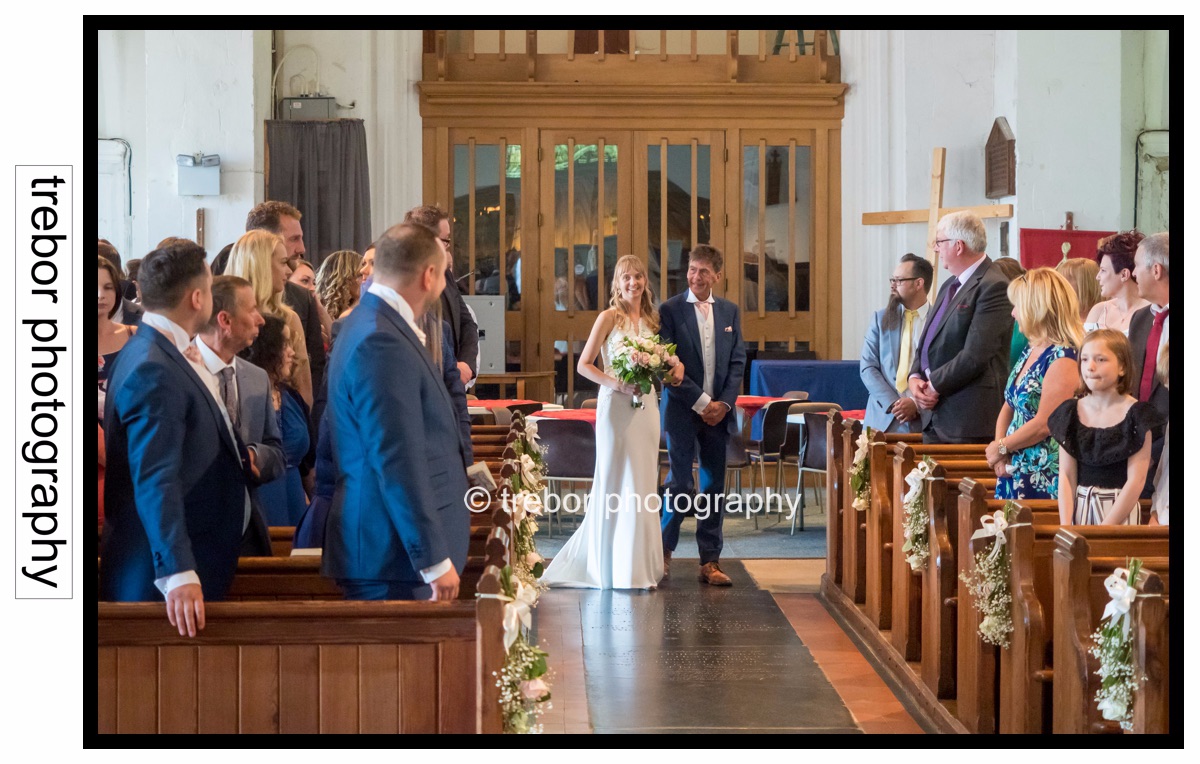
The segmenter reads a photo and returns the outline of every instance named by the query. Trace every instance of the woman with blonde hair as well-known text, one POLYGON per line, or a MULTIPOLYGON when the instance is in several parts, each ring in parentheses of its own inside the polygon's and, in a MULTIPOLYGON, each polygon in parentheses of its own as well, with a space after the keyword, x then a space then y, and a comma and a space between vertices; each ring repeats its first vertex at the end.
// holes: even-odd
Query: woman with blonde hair
POLYGON ((1058 443, 1049 437, 1049 416, 1064 402, 1072 398, 1081 381, 1076 360, 1083 335, 1077 297, 1069 282, 1052 268, 1036 268, 1014 279, 1008 287, 1008 298, 1014 306, 1013 316, 1030 343, 1011 372, 1005 392, 1005 401, 997 421, 995 440, 986 447, 986 458, 998 477, 995 495, 998 499, 1054 499, 1058 498, 1059 454, 1058 443))
POLYGON ((356 306, 360 296, 360 289, 363 278, 361 271, 363 266, 363 257, 353 250, 341 250, 327 256, 316 273, 316 286, 319 297, 331 316, 336 319, 344 317, 356 306))
POLYGON ((1099 267, 1095 261, 1085 258, 1069 258, 1061 261, 1056 267, 1056 271, 1066 278, 1075 291, 1079 305, 1081 321, 1085 321, 1093 308, 1102 299, 1098 279, 1099 267))
MULTIPOLYGON (((656 587, 663 574, 663 544, 656 501, 658 484, 659 408, 655 391, 641 397, 645 407, 633 407, 631 398, 638 390, 635 385, 621 381, 614 373, 613 363, 627 337, 653 337, 659 329, 659 317, 653 303, 646 266, 634 255, 621 256, 614 268, 609 308, 599 314, 578 362, 579 373, 600 385, 596 410, 596 460, 589 506, 580 526, 547 569, 542 580, 553 586, 606 589, 648 589, 656 587)), ((682 364, 677 365, 668 383, 676 384, 684 378, 682 364)))
POLYGON ((225 273, 246 279, 253 287, 259 311, 264 315, 272 315, 283 320, 290 330, 289 342, 296 354, 288 382, 311 408, 313 400, 313 385, 303 326, 296 312, 283 303, 282 297, 286 283, 291 273, 287 254, 281 237, 263 229, 255 229, 243 234, 233 246, 225 273))

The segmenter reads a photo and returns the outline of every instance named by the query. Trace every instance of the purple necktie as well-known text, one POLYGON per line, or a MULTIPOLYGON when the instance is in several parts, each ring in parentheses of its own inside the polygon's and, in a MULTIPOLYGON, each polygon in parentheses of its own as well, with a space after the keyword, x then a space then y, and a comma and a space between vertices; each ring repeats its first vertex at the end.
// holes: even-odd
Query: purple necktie
POLYGON ((961 284, 956 277, 952 277, 944 286, 946 292, 946 296, 939 306, 925 331, 921 349, 920 364, 920 373, 924 375, 930 367, 928 347, 941 323, 961 284))

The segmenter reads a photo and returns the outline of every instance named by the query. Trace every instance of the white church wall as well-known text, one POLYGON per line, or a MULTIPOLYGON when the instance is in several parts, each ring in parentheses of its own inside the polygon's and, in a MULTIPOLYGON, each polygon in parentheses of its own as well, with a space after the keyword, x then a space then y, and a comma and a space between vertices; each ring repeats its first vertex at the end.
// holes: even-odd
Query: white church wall
MULTIPOLYGON (((322 93, 335 96, 339 118, 363 119, 366 132, 373 235, 379 235, 390 225, 401 221, 406 211, 422 203, 422 132, 417 85, 421 79, 421 30, 278 30, 275 34, 276 62, 300 45, 311 46, 320 56, 320 86, 322 93)), ((298 49, 285 60, 277 78, 276 99, 312 91, 316 86, 316 58, 309 51, 298 49)))
MULTIPOLYGON (((843 278, 843 358, 858 358, 870 315, 888 300, 888 278, 904 252, 925 253, 928 227, 924 223, 892 226, 862 226, 863 212, 929 208, 932 152, 936 145, 948 149, 943 200, 946 207, 991 203, 984 197, 983 148, 995 115, 994 74, 996 37, 994 32, 912 31, 846 31, 841 34, 842 76, 850 86, 843 125, 843 274, 855 274, 855 278, 843 278)), ((998 250, 999 221, 988 221, 989 251, 998 250)))
POLYGON ((165 236, 196 237, 196 210, 204 208, 206 219, 205 245, 211 256, 243 232, 246 212, 261 198, 262 179, 261 100, 255 89, 265 59, 261 49, 269 43, 269 33, 246 31, 192 31, 154 30, 99 34, 99 137, 126 138, 133 150, 132 251, 121 253, 124 258, 141 257, 165 236), (176 155, 198 152, 221 155, 220 196, 183 197, 177 194, 176 155))
MULTIPOLYGON (((934 145, 948 148, 943 204, 950 206, 1014 203, 1014 217, 1009 220, 1007 255, 1019 258, 1019 228, 1059 228, 1070 210, 1078 228, 1123 229, 1133 225, 1134 147, 1139 131, 1169 125, 1167 33, 1150 31, 846 31, 842 32, 842 79, 850 85, 843 125, 843 272, 860 275, 843 283, 843 358, 857 358, 870 314, 886 300, 889 273, 904 251, 923 252, 927 229, 922 225, 863 227, 862 212, 928 208, 930 161, 934 145), (1017 195, 994 200, 984 198, 984 146, 995 117, 1006 116, 1016 136, 1017 195)), ((1168 182, 1163 173, 1142 183, 1144 191, 1162 199, 1164 221, 1168 182)), ((986 220, 990 256, 1001 256, 1000 220, 986 220)), ((1142 148, 1165 153, 1168 136, 1151 134, 1144 138, 1142 148)))
MULTIPOLYGON (((1073 211, 1076 228, 1103 230, 1127 227, 1132 223, 1133 139, 1136 135, 1123 111, 1123 99, 1134 98, 1132 63, 1125 62, 1121 31, 1030 30, 1018 33, 1018 65, 1017 196, 1023 228, 1057 228, 1063 225, 1065 211, 1073 211)), ((1139 100, 1134 111, 1139 118, 1143 109, 1139 100)))

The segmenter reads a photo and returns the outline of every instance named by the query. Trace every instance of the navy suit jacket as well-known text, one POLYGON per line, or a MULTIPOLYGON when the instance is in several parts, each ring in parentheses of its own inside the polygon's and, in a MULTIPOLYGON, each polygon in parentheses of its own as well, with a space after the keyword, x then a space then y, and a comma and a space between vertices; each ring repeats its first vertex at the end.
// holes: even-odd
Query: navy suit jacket
MULTIPOLYGON (((662 302, 660 309, 660 337, 677 345, 676 354, 685 367, 685 380, 677 387, 664 386, 665 413, 665 425, 669 431, 673 423, 683 417, 698 417, 692 409, 703 392, 704 370, 702 344, 694 305, 687 300, 688 291, 662 302)), ((736 428, 736 417, 732 414, 742 387, 746 356, 740 326, 740 313, 736 303, 720 298, 714 298, 715 364, 712 399, 726 403, 729 408, 724 424, 731 429, 736 428)))
POLYGON ((106 438, 105 523, 101 548, 100 595, 104 601, 161 601, 163 596, 154 585, 154 580, 191 569, 198 573, 206 601, 222 599, 235 573, 243 528, 246 482, 239 453, 216 401, 191 365, 163 334, 147 326, 130 339, 110 371, 104 421, 106 438))
POLYGON ((419 571, 449 558, 458 572, 464 570, 469 538, 469 512, 463 501, 467 486, 462 448, 455 413, 440 370, 434 368, 431 357, 399 313, 378 296, 368 293, 345 320, 330 361, 327 416, 337 476, 327 528, 321 572, 332 578, 400 582, 423 586, 419 571))

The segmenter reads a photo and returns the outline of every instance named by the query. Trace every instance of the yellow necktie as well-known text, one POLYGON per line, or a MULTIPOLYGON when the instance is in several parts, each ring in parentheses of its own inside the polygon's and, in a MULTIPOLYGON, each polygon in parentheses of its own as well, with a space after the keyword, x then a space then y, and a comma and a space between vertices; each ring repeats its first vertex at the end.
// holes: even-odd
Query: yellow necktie
POLYGON ((908 389, 908 378, 912 359, 913 331, 914 321, 919 311, 905 309, 904 324, 900 344, 900 353, 896 376, 896 385, 898 392, 902 393, 908 389))

